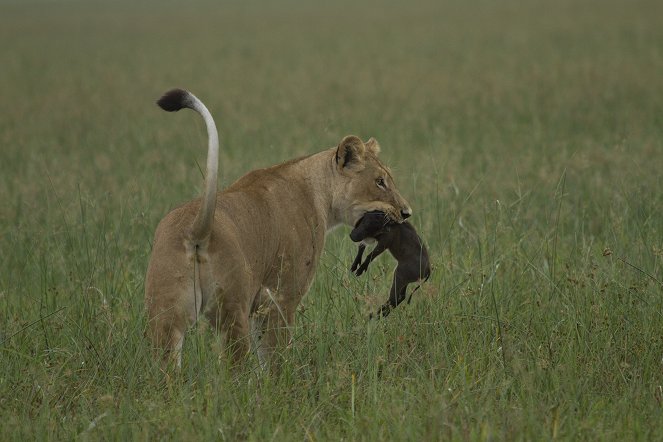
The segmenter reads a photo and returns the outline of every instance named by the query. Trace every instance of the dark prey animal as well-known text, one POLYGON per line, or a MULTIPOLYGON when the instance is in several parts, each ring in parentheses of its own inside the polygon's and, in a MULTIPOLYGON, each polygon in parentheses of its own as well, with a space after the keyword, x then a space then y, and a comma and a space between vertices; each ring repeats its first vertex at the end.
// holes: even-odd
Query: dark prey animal
MULTIPOLYGON (((398 263, 394 273, 388 301, 377 311, 377 316, 386 316, 405 299, 408 284, 428 279, 431 271, 428 252, 423 242, 412 225, 407 222, 397 223, 393 221, 380 211, 372 211, 366 213, 355 226, 350 235, 351 239, 355 242, 360 242, 357 255, 350 269, 358 276, 365 272, 372 260, 388 249, 398 263), (368 238, 376 240, 377 244, 362 263, 362 257, 366 247, 365 243, 368 238)), ((409 302, 412 294, 420 287, 416 287, 410 295, 409 302)))

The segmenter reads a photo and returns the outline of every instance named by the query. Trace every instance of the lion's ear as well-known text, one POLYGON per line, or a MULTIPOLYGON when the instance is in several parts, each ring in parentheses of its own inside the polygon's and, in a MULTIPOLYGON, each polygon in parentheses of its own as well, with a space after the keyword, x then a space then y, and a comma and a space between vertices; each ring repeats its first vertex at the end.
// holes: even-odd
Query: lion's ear
POLYGON ((368 141, 365 142, 365 145, 368 150, 372 153, 377 156, 380 152, 381 150, 380 146, 378 142, 375 138, 371 137, 368 141))
POLYGON ((340 169, 348 169, 359 170, 363 168, 365 159, 366 147, 359 137, 353 136, 347 136, 339 143, 336 153, 336 162, 340 169))

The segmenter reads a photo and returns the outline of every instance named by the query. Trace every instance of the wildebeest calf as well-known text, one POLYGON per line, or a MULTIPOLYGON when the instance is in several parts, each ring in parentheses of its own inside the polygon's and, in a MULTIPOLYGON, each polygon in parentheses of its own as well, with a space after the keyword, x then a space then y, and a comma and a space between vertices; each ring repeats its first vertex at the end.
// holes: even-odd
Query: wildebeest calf
POLYGON ((350 269, 358 276, 365 272, 372 260, 388 249, 392 255, 398 262, 394 274, 388 302, 381 306, 376 315, 385 317, 405 299, 408 284, 428 279, 430 275, 430 264, 427 250, 413 226, 409 222, 398 223, 391 221, 383 212, 373 211, 365 214, 360 220, 350 234, 352 241, 360 243, 357 255, 350 269), (365 239, 375 239, 377 244, 362 263, 362 257, 366 247, 365 239))

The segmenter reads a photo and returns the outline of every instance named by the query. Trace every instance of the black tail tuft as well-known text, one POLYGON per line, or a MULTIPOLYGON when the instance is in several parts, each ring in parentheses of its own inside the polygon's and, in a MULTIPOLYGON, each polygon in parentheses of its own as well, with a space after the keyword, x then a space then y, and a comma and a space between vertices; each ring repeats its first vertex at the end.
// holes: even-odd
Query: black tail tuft
POLYGON ((180 89, 172 89, 164 94, 156 103, 164 110, 169 112, 178 111, 183 108, 189 107, 190 103, 190 94, 186 90, 180 89))

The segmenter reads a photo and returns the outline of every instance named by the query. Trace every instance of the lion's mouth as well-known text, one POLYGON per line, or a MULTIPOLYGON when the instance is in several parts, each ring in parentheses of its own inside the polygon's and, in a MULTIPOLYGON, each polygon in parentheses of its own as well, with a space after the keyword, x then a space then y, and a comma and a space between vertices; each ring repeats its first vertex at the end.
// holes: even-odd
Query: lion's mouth
POLYGON ((358 218, 353 227, 356 228, 360 225, 367 215, 376 214, 383 214, 384 218, 385 225, 390 224, 399 224, 403 222, 403 219, 395 219, 392 214, 387 212, 383 210, 372 210, 363 213, 363 215, 358 218))
POLYGON ((405 221, 404 219, 397 211, 393 210, 388 210, 390 211, 381 211, 384 215, 386 221, 391 222, 389 223, 399 224, 403 223, 405 221))
POLYGON ((353 207, 353 215, 357 217, 351 225, 355 228, 360 225, 365 216, 368 215, 382 214, 385 219, 385 224, 402 224, 405 220, 396 209, 389 205, 375 205, 357 206, 353 207))

